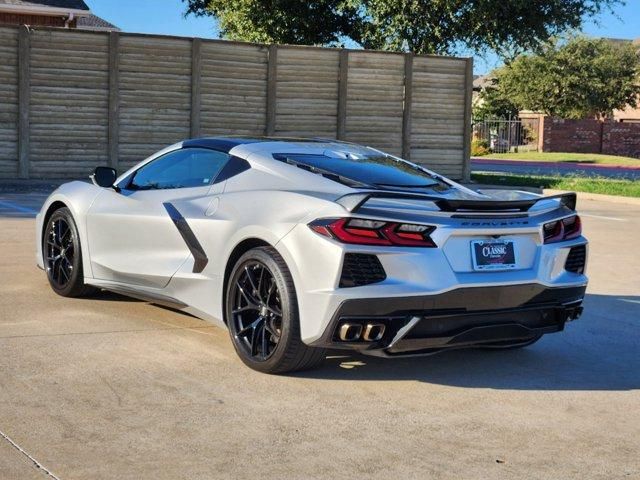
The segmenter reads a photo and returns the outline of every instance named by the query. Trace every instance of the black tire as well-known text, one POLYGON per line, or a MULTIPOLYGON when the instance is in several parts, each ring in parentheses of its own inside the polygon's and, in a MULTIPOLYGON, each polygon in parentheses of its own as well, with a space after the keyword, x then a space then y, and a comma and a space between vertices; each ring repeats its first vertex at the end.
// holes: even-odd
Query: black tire
POLYGON ((94 293, 98 290, 84 283, 81 246, 77 227, 69 209, 64 207, 58 209, 50 216, 44 229, 42 250, 45 269, 49 283, 54 292, 65 297, 80 297, 94 293))
POLYGON ((508 341, 492 344, 483 345, 480 347, 486 349, 503 350, 512 350, 524 348, 529 346, 535 343, 541 339, 543 335, 539 335, 530 339, 528 339, 517 341, 508 341))
POLYGON ((273 247, 259 247, 246 252, 236 263, 229 277, 226 294, 226 317, 232 342, 237 353, 243 362, 252 369, 265 373, 278 374, 309 369, 320 365, 325 357, 325 349, 310 347, 303 343, 300 337, 300 329, 297 299, 293 280, 284 260, 273 247))

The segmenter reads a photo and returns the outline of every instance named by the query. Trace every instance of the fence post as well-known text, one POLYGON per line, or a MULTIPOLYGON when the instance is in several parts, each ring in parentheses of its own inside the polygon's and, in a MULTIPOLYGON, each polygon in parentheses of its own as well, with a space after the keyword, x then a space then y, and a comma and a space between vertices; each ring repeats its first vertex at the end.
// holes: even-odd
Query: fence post
POLYGON ((18 42, 18 95, 19 102, 18 147, 18 174, 20 179, 28 179, 30 168, 30 121, 29 117, 30 99, 30 32, 27 26, 24 25, 19 27, 18 42))
POLYGON ((119 47, 120 33, 112 30, 109 34, 109 87, 108 110, 108 165, 114 169, 118 169, 119 161, 119 62, 120 58, 119 47))
POLYGON ((413 74, 413 53, 410 52, 405 54, 404 73, 404 91, 403 112, 402 135, 402 157, 409 160, 411 155, 411 131, 412 109, 412 96, 413 74))
POLYGON ((342 49, 339 54, 339 62, 338 95, 336 134, 337 140, 345 140, 346 136, 347 103, 348 87, 349 57, 349 51, 345 49, 342 49))
POLYGON ((271 136, 275 134, 276 124, 277 85, 277 55, 278 49, 277 45, 273 44, 268 47, 268 65, 267 78, 266 121, 265 136, 271 136))
POLYGON ((191 110, 190 131, 190 135, 192 138, 196 138, 200 136, 201 126, 201 48, 202 42, 200 38, 192 38, 192 58, 191 81, 191 110))
POLYGON ((465 80, 464 118, 463 151, 463 161, 462 180, 467 182, 470 181, 470 162, 472 126, 471 118, 472 114, 472 99, 473 77, 473 58, 471 57, 466 59, 465 80))

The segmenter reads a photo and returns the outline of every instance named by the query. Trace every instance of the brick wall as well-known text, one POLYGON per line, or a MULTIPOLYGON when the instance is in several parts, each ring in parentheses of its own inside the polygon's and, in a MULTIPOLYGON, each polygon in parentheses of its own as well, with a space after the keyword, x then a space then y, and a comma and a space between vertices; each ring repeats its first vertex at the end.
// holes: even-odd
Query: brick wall
POLYGON ((615 155, 619 155, 628 156, 636 158, 640 158, 640 123, 620 122, 606 122, 603 127, 603 153, 615 155))
POLYGON ((542 121, 540 146, 542 151, 549 152, 580 153, 597 153, 626 156, 640 158, 640 123, 602 122, 592 119, 570 120, 546 117, 542 121))
POLYGON ((588 119, 580 120, 570 120, 546 117, 543 123, 543 139, 542 143, 543 151, 550 152, 593 153, 600 153, 601 145, 602 124, 597 120, 588 119))

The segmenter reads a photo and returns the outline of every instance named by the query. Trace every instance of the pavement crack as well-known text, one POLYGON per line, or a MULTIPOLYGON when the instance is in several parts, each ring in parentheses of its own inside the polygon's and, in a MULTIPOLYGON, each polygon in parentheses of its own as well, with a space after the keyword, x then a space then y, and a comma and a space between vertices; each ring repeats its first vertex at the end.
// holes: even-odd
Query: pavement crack
POLYGON ((0 429, 0 436, 3 438, 14 448, 29 459, 37 469, 41 471, 46 475, 56 480, 61 480, 61 479, 45 467, 19 445, 15 442, 7 435, 0 429))

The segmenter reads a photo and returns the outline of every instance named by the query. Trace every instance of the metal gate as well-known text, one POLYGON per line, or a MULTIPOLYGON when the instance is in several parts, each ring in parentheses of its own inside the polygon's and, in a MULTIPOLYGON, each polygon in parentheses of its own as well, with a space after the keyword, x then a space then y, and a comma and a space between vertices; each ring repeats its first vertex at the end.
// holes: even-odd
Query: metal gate
POLYGON ((473 127, 473 139, 476 141, 482 141, 489 150, 493 153, 511 153, 527 151, 538 151, 538 143, 540 118, 510 118, 505 119, 503 118, 486 118, 479 120, 474 120, 473 127))

